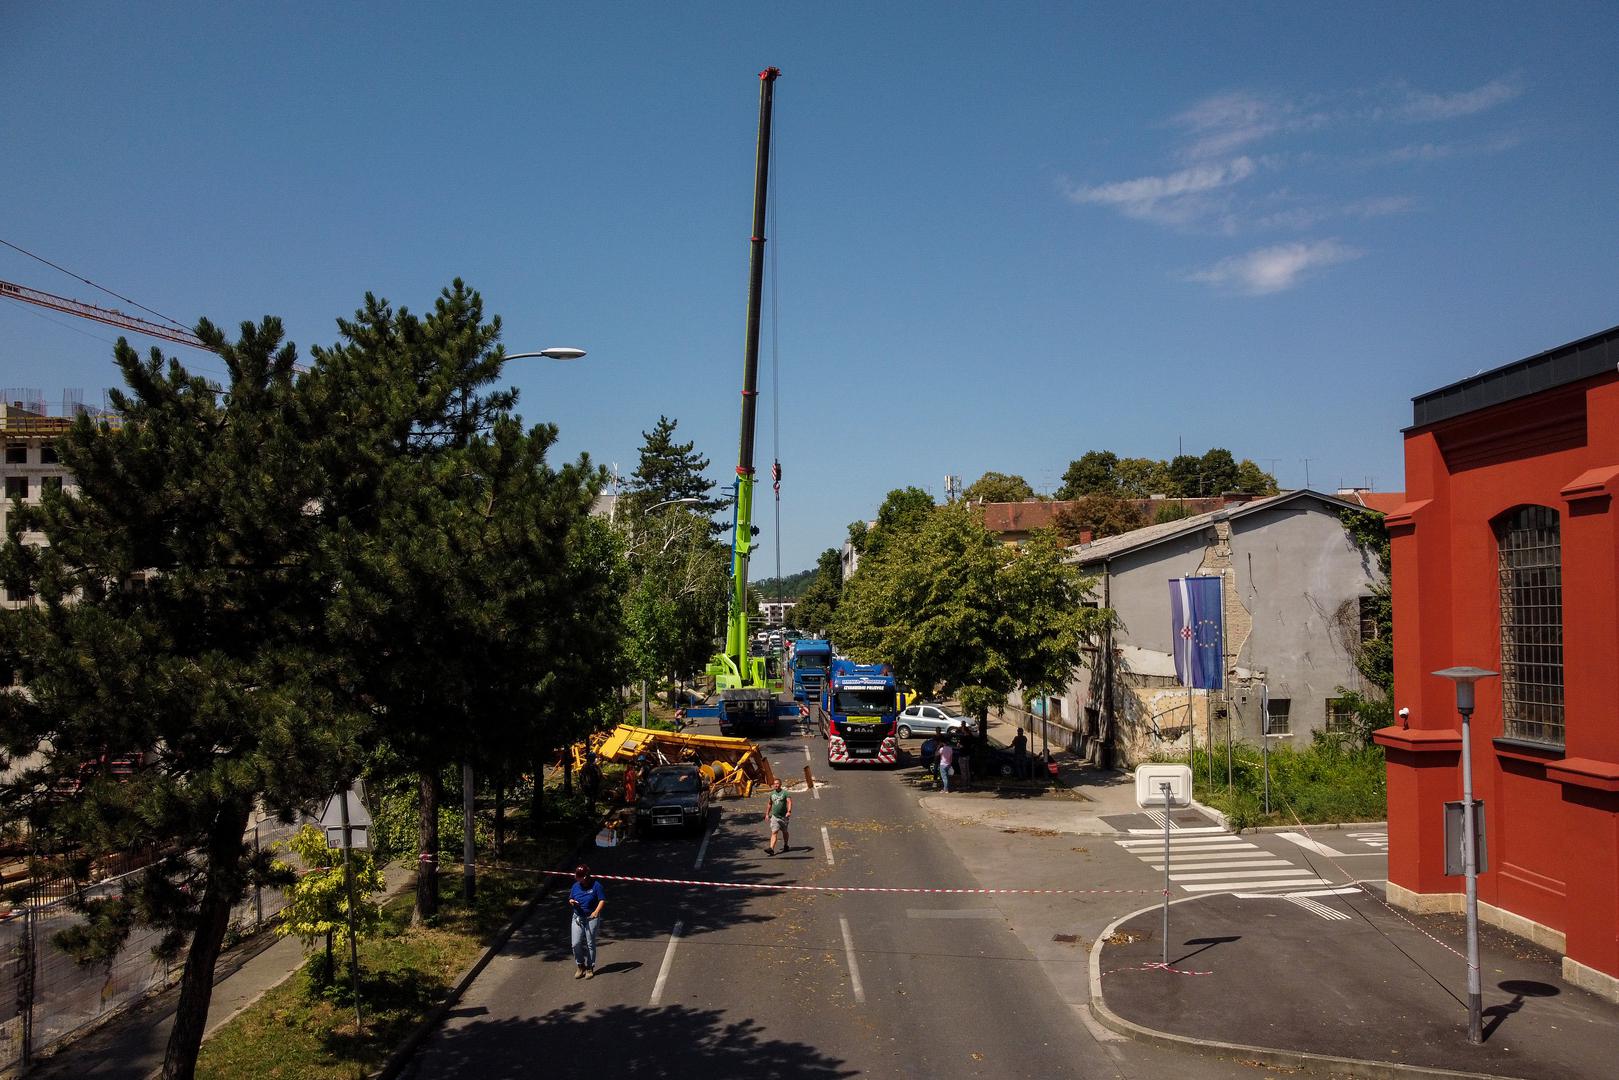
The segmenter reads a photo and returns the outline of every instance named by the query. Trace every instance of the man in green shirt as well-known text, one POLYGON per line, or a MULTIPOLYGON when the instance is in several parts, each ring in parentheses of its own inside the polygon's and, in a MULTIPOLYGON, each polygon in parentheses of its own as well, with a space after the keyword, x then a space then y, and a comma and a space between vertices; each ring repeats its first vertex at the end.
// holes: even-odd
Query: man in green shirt
POLYGON ((773 856, 779 850, 783 852, 788 851, 788 824, 792 810, 792 801, 789 795, 783 788, 782 781, 777 777, 768 796, 767 820, 770 832, 770 841, 765 854, 773 856), (778 836, 782 844, 778 850, 777 841, 778 836))

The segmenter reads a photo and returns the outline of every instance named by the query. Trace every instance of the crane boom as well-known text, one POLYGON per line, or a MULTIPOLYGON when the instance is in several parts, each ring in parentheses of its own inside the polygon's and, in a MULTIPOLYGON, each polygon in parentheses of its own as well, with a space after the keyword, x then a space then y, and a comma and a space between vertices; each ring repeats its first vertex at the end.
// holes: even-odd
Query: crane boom
POLYGON ((774 83, 781 71, 773 66, 760 73, 760 101, 746 321, 739 458, 736 470, 736 493, 733 530, 731 581, 725 650, 708 668, 716 676, 718 689, 763 689, 767 686, 762 659, 749 663, 747 590, 750 553, 753 546, 752 504, 755 474, 754 454, 760 321, 764 267, 766 209, 774 83))
POLYGON ((0 279, 0 298, 11 299, 91 320, 159 339, 208 351, 212 350, 191 332, 126 314, 117 310, 59 296, 0 279))

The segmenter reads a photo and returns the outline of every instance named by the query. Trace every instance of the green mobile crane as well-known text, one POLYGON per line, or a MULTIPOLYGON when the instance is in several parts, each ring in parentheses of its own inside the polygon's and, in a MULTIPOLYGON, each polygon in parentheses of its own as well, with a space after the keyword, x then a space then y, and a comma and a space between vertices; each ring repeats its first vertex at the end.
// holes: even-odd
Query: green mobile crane
MULTIPOLYGON (((764 264, 766 210, 774 82, 781 72, 772 66, 760 73, 760 102, 750 257, 739 458, 736 473, 732 546, 731 584, 724 651, 713 658, 705 670, 716 679, 721 729, 738 733, 774 729, 778 711, 765 657, 750 656, 747 600, 749 559, 758 530, 753 524, 754 458, 760 318, 764 264)), ((796 708, 789 702, 782 710, 790 713, 796 708)), ((779 463, 772 478, 780 482, 779 463)))

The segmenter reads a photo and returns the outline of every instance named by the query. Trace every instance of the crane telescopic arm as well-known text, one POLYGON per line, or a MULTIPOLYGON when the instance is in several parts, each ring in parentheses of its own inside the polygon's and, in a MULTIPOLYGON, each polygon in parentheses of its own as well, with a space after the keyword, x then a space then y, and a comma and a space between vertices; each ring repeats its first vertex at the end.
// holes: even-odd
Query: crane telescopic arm
POLYGON ((746 320, 739 457, 736 473, 736 495, 733 531, 731 582, 725 653, 715 661, 721 689, 764 685, 763 664, 749 665, 747 594, 749 560, 753 544, 752 500, 755 477, 754 459, 760 319, 766 236, 765 231, 774 83, 781 71, 773 66, 760 73, 760 100, 746 320))

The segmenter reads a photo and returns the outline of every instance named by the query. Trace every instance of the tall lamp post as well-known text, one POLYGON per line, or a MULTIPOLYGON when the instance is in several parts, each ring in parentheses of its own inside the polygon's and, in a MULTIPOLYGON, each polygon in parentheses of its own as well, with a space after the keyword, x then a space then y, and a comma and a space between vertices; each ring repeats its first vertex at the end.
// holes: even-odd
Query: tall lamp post
POLYGON ((1452 680, 1455 685, 1456 707, 1461 719, 1462 801, 1462 854, 1465 882, 1468 1012, 1468 1042, 1482 1044, 1481 993, 1478 949, 1477 866, 1477 826, 1473 793, 1470 736, 1470 718, 1475 706, 1475 683, 1481 679, 1496 677, 1498 672, 1471 666, 1456 666, 1431 673, 1452 680))
MULTIPOLYGON (((467 758, 462 765, 463 789, 463 898, 469 909, 475 901, 476 889, 474 818, 475 777, 471 761, 467 758)), ((535 351, 505 354, 504 360, 535 358, 545 358, 557 361, 570 361, 580 359, 586 355, 586 350, 573 347, 550 347, 535 351)), ((543 776, 536 776, 536 783, 543 782, 543 776)))

